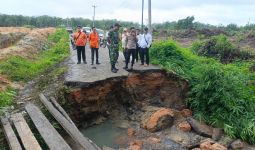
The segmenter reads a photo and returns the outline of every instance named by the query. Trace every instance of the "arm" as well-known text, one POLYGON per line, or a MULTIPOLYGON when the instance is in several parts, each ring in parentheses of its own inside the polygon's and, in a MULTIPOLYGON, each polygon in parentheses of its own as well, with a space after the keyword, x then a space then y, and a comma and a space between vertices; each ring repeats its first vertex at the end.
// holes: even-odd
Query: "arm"
POLYGON ((85 37, 85 46, 87 43, 87 35, 85 34, 84 33, 85 37))
POLYGON ((148 42, 148 47, 147 45, 148 49, 151 45, 152 43, 152 38, 151 34, 148 34, 147 36, 148 42))
POLYGON ((125 47, 127 50, 128 39, 127 35, 125 38, 125 47))
POLYGON ((108 35, 107 40, 108 44, 112 44, 111 43, 112 32, 109 32, 108 35))

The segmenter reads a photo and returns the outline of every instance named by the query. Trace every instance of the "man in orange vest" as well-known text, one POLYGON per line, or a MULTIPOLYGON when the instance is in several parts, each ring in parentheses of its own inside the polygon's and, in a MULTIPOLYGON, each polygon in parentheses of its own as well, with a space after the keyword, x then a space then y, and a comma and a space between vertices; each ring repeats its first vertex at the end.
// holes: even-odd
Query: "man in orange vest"
POLYGON ((96 32, 96 28, 94 27, 92 27, 92 31, 93 30, 91 34, 90 33, 89 37, 91 52, 91 58, 92 60, 91 65, 94 65, 94 55, 96 52, 96 64, 100 64, 98 60, 98 55, 99 43, 99 39, 100 41, 98 33, 96 32))
POLYGON ((81 26, 77 26, 77 31, 78 32, 74 33, 73 39, 74 37, 74 41, 77 49, 77 57, 78 61, 77 64, 81 64, 81 57, 82 55, 83 63, 86 64, 87 64, 86 59, 85 48, 87 40, 87 37, 85 33, 81 31, 81 26))

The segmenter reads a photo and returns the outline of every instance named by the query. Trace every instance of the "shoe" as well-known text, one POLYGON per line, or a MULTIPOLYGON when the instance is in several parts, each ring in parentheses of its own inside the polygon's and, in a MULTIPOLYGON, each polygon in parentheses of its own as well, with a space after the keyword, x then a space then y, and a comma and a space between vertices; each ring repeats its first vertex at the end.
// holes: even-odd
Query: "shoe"
POLYGON ((87 62, 85 61, 82 63, 87 64, 87 62))
POLYGON ((81 62, 77 62, 77 64, 81 64, 81 62))
POLYGON ((96 64, 98 65, 102 63, 97 62, 96 64))
POLYGON ((145 64, 140 64, 142 66, 145 64))
POLYGON ((114 69, 118 71, 119 69, 118 70, 115 66, 114 69))
POLYGON ((127 70, 129 68, 127 67, 123 67, 124 70, 127 70))
POLYGON ((91 65, 94 65, 92 62, 91 65))
POLYGON ((112 70, 111 68, 111 72, 116 73, 117 73, 117 70, 113 68, 112 70))
POLYGON ((144 67, 148 67, 150 65, 146 64, 145 63, 144 67))

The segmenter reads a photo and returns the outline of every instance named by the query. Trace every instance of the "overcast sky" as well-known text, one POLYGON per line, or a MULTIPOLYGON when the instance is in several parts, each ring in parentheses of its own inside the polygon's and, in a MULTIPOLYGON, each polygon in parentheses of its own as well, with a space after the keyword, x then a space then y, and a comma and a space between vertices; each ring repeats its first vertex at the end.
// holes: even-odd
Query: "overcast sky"
MULTIPOLYGON (((39 0, 0 0, 0 13, 7 14, 19 14, 29 16, 37 16, 44 15, 55 16, 65 18, 76 17, 80 17, 92 19, 93 13, 92 5, 96 4, 96 19, 116 19, 126 21, 141 22, 141 6, 142 0, 39 0)), ((173 21, 193 15, 197 21, 214 25, 234 23, 240 25, 244 25, 248 23, 255 23, 255 0, 152 0, 152 23, 159 23, 167 21, 173 21)), ((144 21, 147 22, 147 0, 145 0, 145 17, 144 21)))

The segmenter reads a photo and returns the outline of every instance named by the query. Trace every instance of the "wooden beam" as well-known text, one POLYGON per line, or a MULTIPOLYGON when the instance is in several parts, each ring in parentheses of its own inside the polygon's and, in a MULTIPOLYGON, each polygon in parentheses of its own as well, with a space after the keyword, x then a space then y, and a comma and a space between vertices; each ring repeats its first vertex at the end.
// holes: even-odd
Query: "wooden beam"
POLYGON ((60 124, 72 138, 77 144, 81 144, 79 145, 86 150, 100 150, 100 148, 90 140, 82 135, 82 134, 78 129, 76 126, 71 123, 55 108, 47 99, 43 94, 39 94, 41 102, 46 106, 46 107, 53 116, 60 124))
POLYGON ((65 141, 59 134, 56 130, 50 123, 48 120, 40 110, 40 109, 33 104, 31 103, 30 103, 26 105, 25 108, 31 118, 37 129, 43 138, 45 142, 51 150, 71 150, 70 146, 65 142, 65 141))
POLYGON ((59 111, 69 122, 75 126, 76 126, 68 115, 58 102, 56 100, 54 97, 50 97, 50 100, 53 104, 59 111))
POLYGON ((33 134, 25 120, 21 113, 16 113, 11 116, 11 119, 17 131, 22 142, 25 149, 28 150, 41 150, 41 148, 39 144, 33 134))
POLYGON ((9 146, 11 150, 22 150, 22 148, 12 128, 9 121, 8 122, 8 118, 1 118, 1 122, 3 127, 5 136, 7 140, 9 146))

